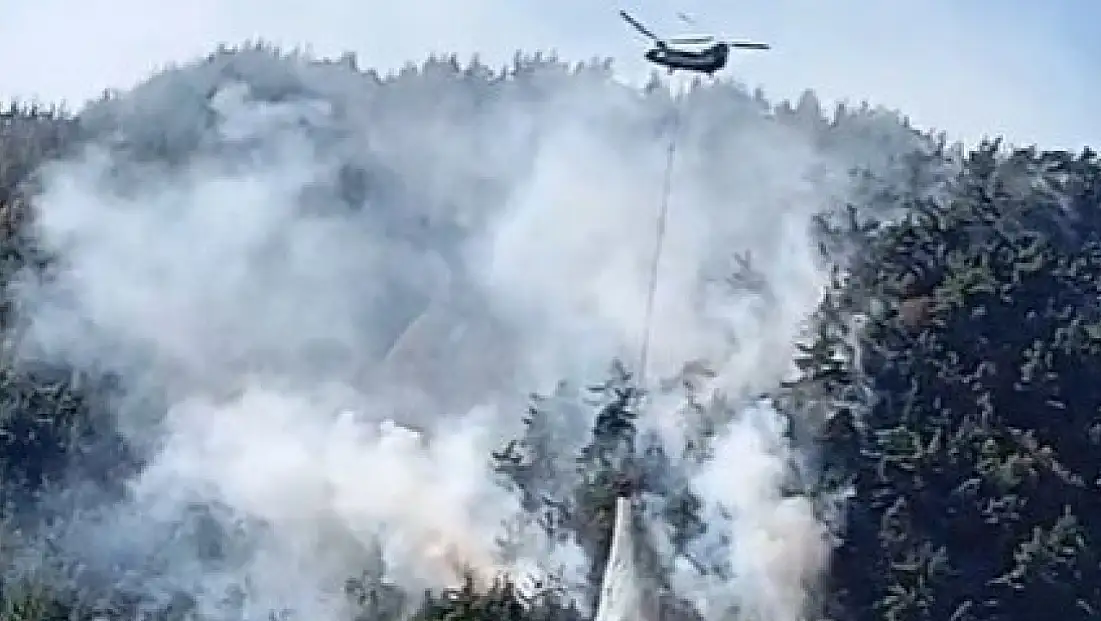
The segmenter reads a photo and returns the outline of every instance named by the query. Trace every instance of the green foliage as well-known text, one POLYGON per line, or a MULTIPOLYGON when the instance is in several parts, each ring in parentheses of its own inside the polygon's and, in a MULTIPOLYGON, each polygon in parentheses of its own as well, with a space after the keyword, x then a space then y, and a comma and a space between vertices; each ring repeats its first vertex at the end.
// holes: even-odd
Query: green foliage
MULTIPOLYGON (((1000 152, 998 143, 988 143, 971 153, 941 205, 902 196, 918 207, 870 241, 864 265, 851 270, 860 279, 848 287, 896 310, 870 323, 860 336, 860 370, 871 383, 874 400, 848 434, 825 441, 854 470, 856 490, 846 542, 835 560, 833 576, 844 619, 1094 619, 1099 601, 1097 555, 1091 551, 1101 539, 1096 448, 1088 434, 1101 410, 1101 394, 1089 378, 1101 371, 1092 327, 1100 316, 1098 185, 1101 169, 1091 153, 1072 160, 1062 153, 1000 152), (898 312, 907 299, 928 298, 928 316, 916 322, 898 312), (1078 212, 1056 211, 1049 188, 1059 176, 1059 203, 1089 207, 1078 212), (1074 169, 1075 175, 1051 174, 1074 169)), ((823 372, 832 366, 820 358, 807 366, 823 372)), ((829 340, 819 334, 818 348, 827 349, 829 340)))
MULTIPOLYGON (((639 480, 635 422, 640 394, 633 384, 631 374, 618 362, 606 383, 590 387, 587 406, 595 413, 589 439, 574 458, 575 473, 560 472, 555 464, 569 463, 552 452, 554 444, 548 436, 547 427, 542 421, 555 414, 539 407, 542 398, 536 397, 525 423, 526 432, 521 440, 512 442, 494 455, 498 471, 507 476, 523 496, 530 511, 544 515, 543 526, 551 537, 577 542, 591 560, 588 577, 589 585, 599 585, 611 540, 617 497, 638 487, 639 480), (557 494, 540 494, 552 477, 567 477, 570 483, 566 489, 559 489, 557 494)), ((593 587, 590 604, 595 605, 598 593, 593 587)))
POLYGON ((468 578, 462 588, 446 590, 439 595, 425 594, 425 603, 414 618, 415 621, 475 621, 485 619, 509 621, 580 621, 582 617, 575 608, 558 606, 554 604, 545 604, 529 607, 522 605, 522 598, 511 583, 501 581, 496 583, 487 591, 478 590, 472 578, 468 578))

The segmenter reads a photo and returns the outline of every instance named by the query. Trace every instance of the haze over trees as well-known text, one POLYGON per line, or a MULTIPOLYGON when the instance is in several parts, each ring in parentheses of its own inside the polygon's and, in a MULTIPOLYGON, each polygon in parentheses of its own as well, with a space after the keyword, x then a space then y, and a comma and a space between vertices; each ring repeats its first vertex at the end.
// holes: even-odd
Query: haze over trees
POLYGON ((718 621, 1014 621, 1096 619, 1101 610, 1101 302, 1101 164, 1095 152, 1068 153, 991 141, 967 150, 911 126, 905 116, 863 105, 824 110, 811 91, 795 102, 773 102, 730 81, 694 84, 679 95, 657 79, 641 90, 616 82, 609 62, 574 63, 524 54, 503 69, 438 57, 386 77, 356 66, 354 57, 322 61, 250 44, 163 73, 74 113, 15 104, 0 115, 0 212, 3 224, 0 456, 0 619, 280 619, 567 620, 592 618, 599 596, 619 495, 631 495, 646 618, 718 621), (676 133, 670 220, 658 288, 651 362, 640 382, 637 355, 667 147, 676 133))

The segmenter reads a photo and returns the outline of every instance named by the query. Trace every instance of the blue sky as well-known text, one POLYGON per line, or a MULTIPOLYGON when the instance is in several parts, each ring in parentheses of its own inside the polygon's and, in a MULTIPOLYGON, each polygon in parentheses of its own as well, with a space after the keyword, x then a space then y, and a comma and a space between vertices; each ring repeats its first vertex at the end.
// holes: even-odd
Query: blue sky
POLYGON ((0 53, 16 61, 0 71, 0 95, 81 101, 106 86, 125 87, 163 63, 188 60, 222 41, 236 42, 255 35, 283 43, 309 43, 318 54, 333 54, 349 48, 360 52, 361 64, 388 67, 433 51, 479 52, 487 60, 504 63, 516 48, 556 49, 566 57, 614 56, 624 73, 633 77, 646 70, 639 58, 645 43, 617 19, 617 8, 630 9, 660 32, 679 32, 686 28, 673 17, 678 10, 693 15, 702 29, 712 28, 724 35, 769 40, 776 49, 737 56, 730 72, 740 80, 775 95, 794 96, 804 87, 813 87, 827 99, 868 100, 904 110, 920 125, 937 127, 965 140, 1002 132, 1016 141, 1071 148, 1101 142, 1101 38, 1095 34, 1101 21, 1101 3, 1087 1, 965 0, 926 0, 917 3, 802 0, 680 0, 676 3, 625 1, 622 5, 589 0, 344 0, 81 0, 23 0, 6 9, 0 24, 0 53))

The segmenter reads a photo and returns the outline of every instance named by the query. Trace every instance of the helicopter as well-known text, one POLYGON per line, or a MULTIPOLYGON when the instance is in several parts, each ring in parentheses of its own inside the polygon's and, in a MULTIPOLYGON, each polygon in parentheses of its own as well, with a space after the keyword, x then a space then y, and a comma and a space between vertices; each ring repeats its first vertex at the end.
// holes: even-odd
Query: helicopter
MULTIPOLYGON (((662 39, 658 37, 624 10, 619 10, 620 16, 639 32, 655 42, 655 46, 643 54, 646 60, 663 67, 671 74, 678 70, 693 71, 711 76, 726 66, 730 49, 752 49, 765 50, 770 49, 770 45, 765 43, 738 41, 716 41, 713 36, 662 39), (696 50, 674 47, 679 45, 706 44, 712 43, 703 49, 696 50)), ((681 19, 686 19, 682 14, 681 19)))

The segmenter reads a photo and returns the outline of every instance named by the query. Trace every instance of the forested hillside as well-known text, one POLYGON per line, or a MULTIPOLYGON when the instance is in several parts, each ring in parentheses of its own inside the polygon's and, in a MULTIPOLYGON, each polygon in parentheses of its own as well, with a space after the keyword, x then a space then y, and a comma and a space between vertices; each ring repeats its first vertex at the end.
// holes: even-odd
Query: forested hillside
POLYGON ((356 66, 354 57, 322 62, 252 44, 156 74, 129 91, 109 94, 75 113, 14 104, 0 115, 0 211, 3 215, 3 339, 0 429, 0 620, 123 619, 495 620, 590 619, 596 608, 618 495, 631 496, 647 619, 704 621, 1069 621, 1101 618, 1101 221, 1101 161, 1094 152, 1064 153, 991 141, 966 150, 912 126, 902 115, 861 105, 824 110, 810 91, 796 102, 774 102, 731 81, 636 89, 614 80, 610 62, 572 63, 522 54, 507 68, 437 58, 386 77, 356 66), (649 365, 640 374, 638 354, 669 141, 675 141, 668 228, 659 273, 649 365))

